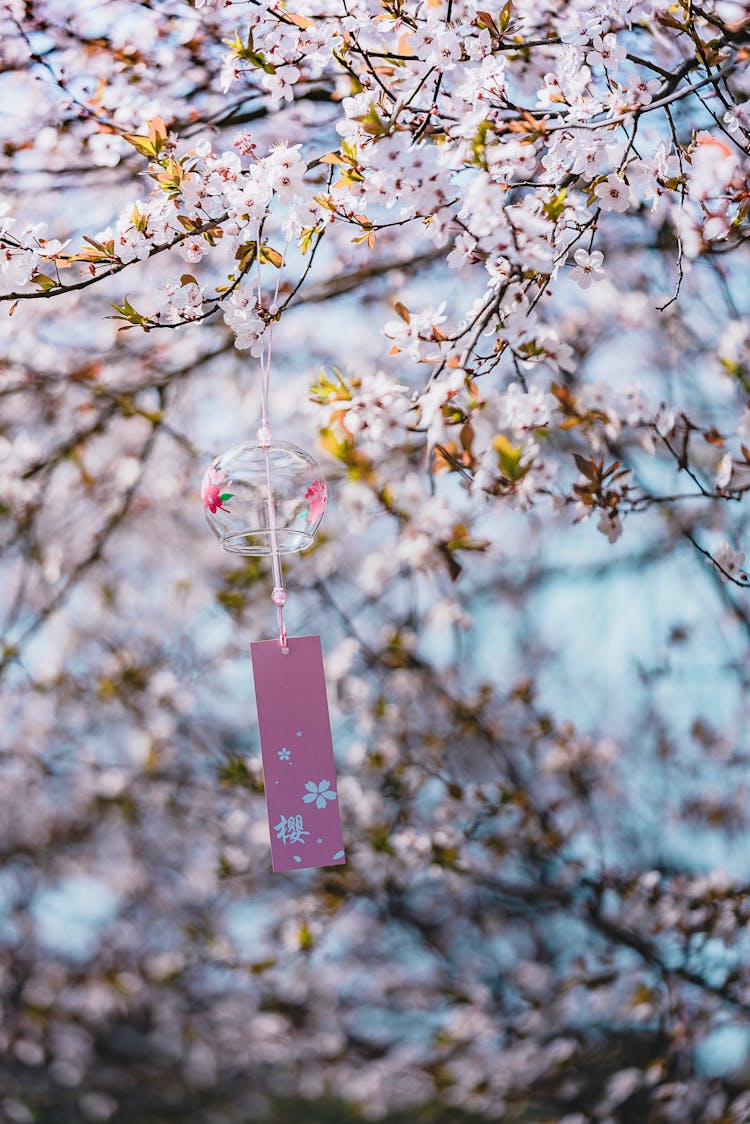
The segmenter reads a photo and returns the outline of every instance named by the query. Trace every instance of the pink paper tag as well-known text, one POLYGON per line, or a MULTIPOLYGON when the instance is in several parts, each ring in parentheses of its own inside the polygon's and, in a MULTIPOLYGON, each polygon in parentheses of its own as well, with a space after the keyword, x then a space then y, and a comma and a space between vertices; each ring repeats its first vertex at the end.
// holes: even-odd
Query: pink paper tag
POLYGON ((252 643, 251 648, 273 866, 274 872, 343 864, 345 859, 321 647, 319 635, 288 639, 288 654, 283 654, 278 639, 252 643))

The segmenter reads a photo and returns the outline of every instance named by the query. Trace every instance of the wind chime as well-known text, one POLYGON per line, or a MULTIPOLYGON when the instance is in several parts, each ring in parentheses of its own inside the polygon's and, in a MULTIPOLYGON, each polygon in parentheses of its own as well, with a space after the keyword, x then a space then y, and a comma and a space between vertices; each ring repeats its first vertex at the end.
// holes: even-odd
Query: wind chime
MULTIPOLYGON (((261 424, 254 441, 240 444, 214 459, 204 475, 201 494, 205 517, 225 550, 240 555, 270 557, 274 583, 271 598, 277 613, 278 638, 251 643, 251 650, 273 871, 282 871, 341 864, 345 862, 320 636, 289 637, 284 619, 286 597, 280 556, 310 548, 327 506, 326 480, 314 458, 299 446, 273 438, 269 424, 272 324, 265 332, 267 342, 261 354, 261 424)), ((281 270, 269 311, 275 315, 281 270)), ((262 289, 258 262, 258 303, 262 308, 262 289)))

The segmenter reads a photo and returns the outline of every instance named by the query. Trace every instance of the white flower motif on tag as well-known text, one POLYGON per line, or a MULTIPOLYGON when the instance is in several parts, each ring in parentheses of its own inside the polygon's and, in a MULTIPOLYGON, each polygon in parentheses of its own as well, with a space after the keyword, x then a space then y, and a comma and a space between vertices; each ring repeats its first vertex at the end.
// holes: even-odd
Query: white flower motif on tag
POLYGON ((317 784, 312 781, 306 782, 305 787, 307 791, 303 796, 304 803, 315 803, 315 807, 322 810, 326 808, 327 804, 326 802, 336 800, 337 796, 336 792, 330 789, 330 782, 324 778, 317 784))

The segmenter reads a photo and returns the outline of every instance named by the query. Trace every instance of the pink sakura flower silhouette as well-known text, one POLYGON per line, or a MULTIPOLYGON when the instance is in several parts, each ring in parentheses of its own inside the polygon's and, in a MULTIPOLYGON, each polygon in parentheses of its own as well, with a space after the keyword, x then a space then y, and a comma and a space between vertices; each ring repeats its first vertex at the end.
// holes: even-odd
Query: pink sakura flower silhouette
POLYGON ((211 513, 215 513, 218 508, 228 514, 229 510, 223 505, 225 501, 231 499, 234 494, 229 492, 221 493, 221 485, 226 482, 226 476, 216 469, 210 468, 204 478, 201 491, 201 496, 203 504, 211 513))
POLYGON ((304 498, 309 502, 309 514, 308 518, 310 522, 315 522, 322 516, 326 509, 327 497, 327 489, 326 482, 321 479, 316 481, 305 491, 304 498))

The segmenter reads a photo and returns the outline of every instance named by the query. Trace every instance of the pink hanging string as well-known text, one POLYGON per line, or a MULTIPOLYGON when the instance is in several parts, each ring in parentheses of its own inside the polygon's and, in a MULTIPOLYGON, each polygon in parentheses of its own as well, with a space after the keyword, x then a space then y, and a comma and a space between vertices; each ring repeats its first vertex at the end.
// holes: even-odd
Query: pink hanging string
MULTIPOLYGON (((283 582, 283 575, 278 544, 275 502, 273 492, 269 446, 272 438, 269 422, 269 400, 273 329, 273 319, 261 337, 260 365, 261 369, 261 426, 257 432, 258 444, 265 449, 267 494, 266 503, 268 529, 274 586, 271 597, 277 611, 280 647, 283 654, 288 654, 287 629, 282 615, 287 596, 283 582)), ((277 303, 283 266, 285 264, 292 224, 288 227, 281 265, 278 271, 273 298, 268 308, 269 316, 274 317, 278 311, 277 303)), ((258 311, 262 312, 262 285, 260 256, 261 246, 261 229, 259 223, 256 242, 257 284, 258 311)))

